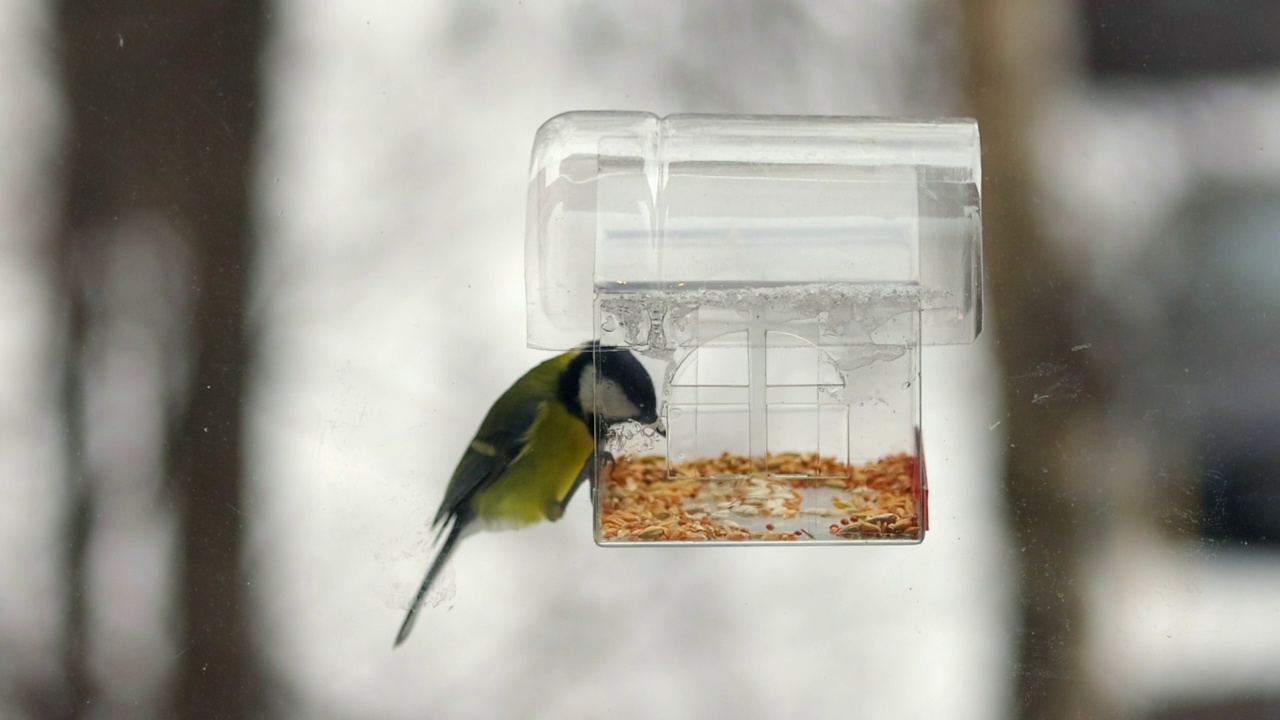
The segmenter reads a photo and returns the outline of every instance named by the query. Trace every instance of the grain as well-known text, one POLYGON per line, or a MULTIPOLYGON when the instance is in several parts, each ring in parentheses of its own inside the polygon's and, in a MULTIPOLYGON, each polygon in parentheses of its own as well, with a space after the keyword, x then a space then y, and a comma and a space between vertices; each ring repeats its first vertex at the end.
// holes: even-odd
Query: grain
POLYGON ((853 465, 811 453, 780 453, 762 458, 728 454, 669 465, 662 456, 622 456, 603 479, 597 494, 600 506, 599 535, 603 541, 669 541, 682 542, 733 541, 783 542, 817 538, 818 518, 831 517, 828 540, 918 540, 923 535, 916 509, 919 502, 915 457, 907 454, 892 455, 870 463, 853 465))

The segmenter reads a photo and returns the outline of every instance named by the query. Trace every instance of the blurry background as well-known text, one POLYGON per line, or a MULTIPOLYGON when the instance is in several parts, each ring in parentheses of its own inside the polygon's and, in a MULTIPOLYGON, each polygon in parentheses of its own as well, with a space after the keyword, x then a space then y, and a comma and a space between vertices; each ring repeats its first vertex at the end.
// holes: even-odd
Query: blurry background
POLYGON ((606 4, 577 1, 206 2, 182 11, 158 0, 85 3, 15 0, 0 4, 0 598, 0 718, 579 718, 790 717, 1259 718, 1280 716, 1280 291, 1280 39, 1280 11, 1268 0, 924 0, 606 4), (493 398, 542 354, 524 348, 523 235, 526 171, 533 132, 548 117, 570 109, 978 117, 984 146, 988 327, 976 346, 926 349, 922 385, 934 529, 921 547, 604 551, 591 542, 588 504, 579 499, 561 523, 468 540, 406 648, 390 644, 429 556, 427 525, 458 455, 493 398))

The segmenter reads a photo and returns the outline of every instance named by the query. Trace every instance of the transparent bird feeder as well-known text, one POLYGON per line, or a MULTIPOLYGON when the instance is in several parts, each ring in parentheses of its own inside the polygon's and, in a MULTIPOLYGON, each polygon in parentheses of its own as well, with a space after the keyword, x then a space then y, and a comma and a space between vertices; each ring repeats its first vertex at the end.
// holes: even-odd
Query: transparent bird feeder
POLYGON ((669 116, 630 112, 575 112, 551 118, 537 133, 532 155, 526 261, 528 340, 531 347, 566 350, 589 339, 631 350, 652 375, 665 434, 633 423, 610 427, 593 484, 596 542, 607 546, 685 543, 914 543, 922 540, 929 521, 920 409, 922 344, 970 343, 981 330, 982 265, 979 136, 976 124, 968 119, 916 120, 823 117, 669 116))

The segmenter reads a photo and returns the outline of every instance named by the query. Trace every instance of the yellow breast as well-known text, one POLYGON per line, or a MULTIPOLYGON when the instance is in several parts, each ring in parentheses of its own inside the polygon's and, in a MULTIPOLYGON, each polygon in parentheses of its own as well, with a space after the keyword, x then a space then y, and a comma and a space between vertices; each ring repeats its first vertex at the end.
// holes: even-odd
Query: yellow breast
POLYGON ((593 451, 592 437, 584 423, 575 417, 559 402, 546 402, 529 430, 524 450, 495 482, 475 496, 474 507, 479 519, 489 526, 517 527, 548 519, 548 510, 563 500, 593 451))

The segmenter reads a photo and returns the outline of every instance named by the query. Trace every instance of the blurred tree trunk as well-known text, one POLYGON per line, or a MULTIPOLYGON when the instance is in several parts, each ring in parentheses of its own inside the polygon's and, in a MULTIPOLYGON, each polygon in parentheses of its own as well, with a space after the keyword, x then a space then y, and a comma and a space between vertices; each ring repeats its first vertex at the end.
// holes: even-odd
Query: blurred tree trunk
POLYGON ((971 110, 979 121, 983 145, 985 251, 1001 372, 1007 437, 1005 491, 1016 550, 1020 608, 1015 699, 1020 717, 1038 720, 1103 717, 1083 655, 1086 626, 1084 573, 1088 539, 1084 528, 1093 500, 1091 465, 1096 452, 1080 442, 1096 430, 1103 406, 1099 378, 1090 374, 1073 322, 1088 299, 1049 245, 1049 235, 1036 220, 1037 180, 1034 169, 1033 127, 1035 115, 1066 68, 1063 34, 1071 17, 1062 3, 1019 0, 966 0, 963 6, 963 39, 969 63, 968 96, 971 110))
POLYGON ((66 453, 66 540, 64 562, 66 578, 65 617, 61 662, 66 685, 61 698, 39 697, 34 711, 49 717, 77 717, 94 702, 88 667, 88 556, 95 512, 94 495, 95 483, 85 454, 86 442, 83 359, 88 339, 89 285, 80 260, 78 244, 71 240, 71 234, 65 232, 56 238, 52 254, 58 295, 62 299, 63 331, 63 363, 60 381, 60 414, 66 453))
MULTIPOLYGON (((163 453, 180 531, 177 684, 174 709, 180 718, 247 718, 257 701, 259 678, 249 632, 246 578, 242 561, 242 396, 250 354, 244 325, 251 243, 250 195, 259 101, 259 60, 266 17, 262 0, 213 0, 178 4, 154 0, 105 0, 87 3, 63 0, 58 7, 56 26, 69 121, 63 168, 65 193, 62 235, 55 252, 68 304, 67 399, 65 408, 74 483, 69 570, 73 598, 82 598, 92 504, 91 486, 83 481, 83 410, 76 405, 82 390, 86 324, 94 318, 87 300, 105 253, 101 245, 139 216, 159 216, 190 259, 188 353, 168 359, 168 372, 187 381, 170 412, 171 428, 163 453)), ((77 600, 69 605, 67 670, 75 690, 73 716, 91 700, 84 664, 84 604, 77 600)))

